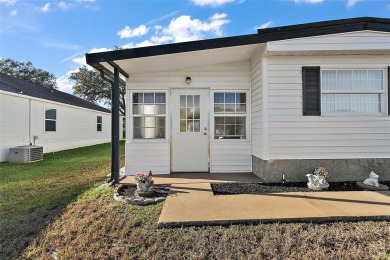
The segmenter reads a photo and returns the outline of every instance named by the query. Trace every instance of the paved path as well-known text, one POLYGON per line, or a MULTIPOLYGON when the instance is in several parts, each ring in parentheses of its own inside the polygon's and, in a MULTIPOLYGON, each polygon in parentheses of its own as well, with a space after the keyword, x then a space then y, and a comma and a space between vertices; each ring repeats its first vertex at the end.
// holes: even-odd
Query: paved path
MULTIPOLYGON (((278 193, 259 195, 224 195, 214 196, 210 186, 210 182, 228 182, 232 181, 251 182, 261 182, 261 180, 252 174, 183 174, 168 175, 163 177, 155 176, 154 180, 156 184, 171 184, 171 194, 167 197, 158 222, 160 227, 195 225, 206 225, 260 222, 299 222, 304 221, 321 222, 337 220, 390 220, 390 191, 383 192, 361 191, 337 192, 309 192, 278 193)), ((131 182, 130 178, 123 181, 131 182)))

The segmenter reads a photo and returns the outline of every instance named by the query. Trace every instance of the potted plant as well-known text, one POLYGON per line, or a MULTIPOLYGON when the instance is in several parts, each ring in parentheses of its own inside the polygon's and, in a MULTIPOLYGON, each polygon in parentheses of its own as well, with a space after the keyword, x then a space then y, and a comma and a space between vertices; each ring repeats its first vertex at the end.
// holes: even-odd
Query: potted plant
POLYGON ((326 178, 329 174, 325 167, 316 167, 311 173, 306 175, 308 178, 308 182, 307 184, 309 189, 315 190, 319 190, 326 189, 329 187, 329 183, 326 180, 326 178))
POLYGON ((153 183, 152 177, 152 173, 151 171, 147 174, 145 174, 141 172, 137 172, 134 177, 137 185, 137 189, 140 191, 144 192, 148 190, 149 188, 153 183))

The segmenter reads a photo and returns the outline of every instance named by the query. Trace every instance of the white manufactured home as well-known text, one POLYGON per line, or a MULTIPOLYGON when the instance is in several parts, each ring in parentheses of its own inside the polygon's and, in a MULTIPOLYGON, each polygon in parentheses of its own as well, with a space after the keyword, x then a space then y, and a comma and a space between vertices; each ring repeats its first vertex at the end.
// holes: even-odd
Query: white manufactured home
POLYGON ((110 125, 111 119, 109 110, 72 95, 25 81, 0 73, 0 161, 8 161, 9 153, 9 148, 19 146, 32 144, 43 146, 45 152, 51 152, 102 143, 110 142, 111 130, 110 125))
POLYGON ((364 17, 274 28, 260 29, 256 34, 97 53, 87 55, 87 63, 105 73, 117 72, 126 78, 127 90, 127 101, 126 174, 132 175, 139 171, 152 171, 156 174, 168 174, 178 172, 252 172, 267 181, 281 181, 283 173, 287 180, 304 180, 308 170, 318 166, 325 166, 331 174, 330 181, 363 179, 373 169, 384 179, 390 180, 390 118, 389 113, 390 19, 364 17))

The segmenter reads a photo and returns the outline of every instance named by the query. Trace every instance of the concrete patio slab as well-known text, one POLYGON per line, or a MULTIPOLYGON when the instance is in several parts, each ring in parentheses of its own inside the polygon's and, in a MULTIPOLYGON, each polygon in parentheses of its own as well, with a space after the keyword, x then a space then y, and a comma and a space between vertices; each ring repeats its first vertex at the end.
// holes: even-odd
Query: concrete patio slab
MULTIPOLYGON (((390 220, 390 191, 377 192, 369 191, 327 192, 306 192, 276 193, 257 195, 214 195, 211 188, 210 183, 215 182, 232 182, 236 181, 249 182, 263 182, 253 174, 194 174, 184 174, 162 176, 154 176, 155 184, 171 184, 171 191, 163 207, 158 223, 158 227, 171 227, 201 225, 222 225, 243 223, 298 222, 356 221, 361 220, 390 220)), ((123 182, 133 183, 132 179, 128 178, 123 182)))

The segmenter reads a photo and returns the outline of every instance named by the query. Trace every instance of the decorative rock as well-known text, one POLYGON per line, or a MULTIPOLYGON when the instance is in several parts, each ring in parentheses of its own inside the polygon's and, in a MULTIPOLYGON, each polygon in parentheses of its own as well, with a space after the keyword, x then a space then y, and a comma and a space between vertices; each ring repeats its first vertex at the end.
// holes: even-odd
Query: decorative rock
POLYGON ((308 174, 306 175, 308 178, 308 182, 307 184, 309 189, 316 190, 321 190, 326 189, 329 187, 329 183, 326 181, 325 177, 321 175, 312 174, 308 174))
POLYGON ((165 200, 167 198, 163 197, 158 197, 153 200, 156 202, 160 202, 165 200))
POLYGON ((378 186, 367 185, 363 183, 365 182, 359 181, 355 183, 357 184, 356 185, 367 190, 376 191, 388 191, 389 189, 389 187, 385 185, 381 184, 378 183, 378 186))
POLYGON ((141 197, 153 197, 155 193, 153 190, 142 191, 138 191, 137 189, 136 194, 137 195, 141 197))
POLYGON ((145 201, 144 202, 147 204, 155 202, 154 199, 148 198, 143 200, 145 201))
POLYGON ((379 186, 379 181, 378 183, 379 176, 373 171, 371 171, 369 175, 369 179, 368 177, 365 181, 364 179, 363 185, 364 184, 368 186, 380 187, 379 186))

